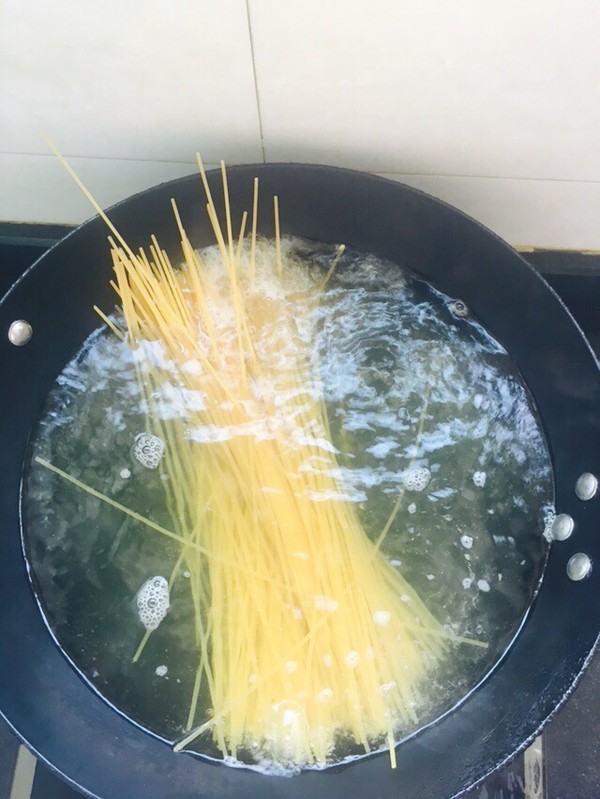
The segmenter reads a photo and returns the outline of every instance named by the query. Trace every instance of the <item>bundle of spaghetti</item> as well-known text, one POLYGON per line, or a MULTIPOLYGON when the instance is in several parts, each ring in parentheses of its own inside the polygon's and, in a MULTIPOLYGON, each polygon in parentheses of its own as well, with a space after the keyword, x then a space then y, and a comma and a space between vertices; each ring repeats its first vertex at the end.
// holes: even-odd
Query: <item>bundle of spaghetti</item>
POLYGON ((178 535, 185 541, 170 581, 183 561, 190 574, 190 594, 194 609, 198 667, 186 726, 192 731, 175 748, 184 748, 201 735, 211 735, 225 758, 261 760, 292 768, 329 762, 340 743, 360 746, 365 752, 388 743, 394 765, 394 742, 403 729, 416 722, 426 680, 448 646, 447 635, 397 569, 391 566, 363 529, 355 504, 342 484, 318 376, 311 323, 328 279, 297 262, 279 236, 276 204, 276 244, 256 238, 256 187, 250 240, 245 240, 246 213, 234 238, 224 171, 225 223, 223 232, 207 185, 208 212, 218 244, 202 256, 191 247, 175 208, 184 261, 175 268, 154 239, 149 254, 131 252, 123 242, 112 242, 115 276, 127 332, 148 405, 148 428, 165 441, 167 503, 178 535))

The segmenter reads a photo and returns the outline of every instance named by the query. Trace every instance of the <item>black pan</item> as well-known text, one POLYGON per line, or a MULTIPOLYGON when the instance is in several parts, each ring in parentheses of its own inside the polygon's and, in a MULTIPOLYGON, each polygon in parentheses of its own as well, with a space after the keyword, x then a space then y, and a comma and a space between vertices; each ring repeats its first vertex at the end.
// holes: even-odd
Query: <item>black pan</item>
MULTIPOLYGON (((600 498, 580 500, 574 488, 581 473, 600 475, 600 377, 596 360, 573 319, 555 294, 515 251, 478 223, 433 198, 399 184, 352 171, 305 165, 262 165, 229 169, 229 183, 233 213, 252 208, 252 177, 260 176, 262 198, 279 195, 286 232, 325 242, 343 242, 407 266, 449 296, 461 299, 510 353, 537 403, 552 458, 558 511, 572 515, 576 528, 570 539, 553 543, 541 590, 515 643, 486 681, 450 713, 398 747, 398 769, 391 771, 387 754, 365 758, 351 765, 282 779, 210 763, 189 754, 174 755, 170 747, 115 712, 82 680, 56 646, 36 605, 27 574, 20 535, 20 484, 28 435, 54 379, 99 322, 91 305, 111 306, 105 223, 96 217, 75 230, 31 267, 0 304, 0 541, 0 713, 33 751, 84 793, 104 799, 181 799, 226 797, 280 799, 371 797, 438 798, 455 796, 505 762, 531 740, 569 694, 590 657, 600 629, 600 498), (585 580, 573 581, 566 573, 570 557, 585 552, 598 565, 585 580), (26 346, 13 346, 6 333, 16 318, 30 322, 34 336, 26 346)), ((202 191, 197 175, 154 188, 115 206, 109 215, 133 249, 146 244, 151 231, 157 234, 164 248, 177 260, 179 236, 170 214, 169 198, 175 197, 193 245, 212 244, 212 232, 198 209, 202 191)), ((209 176, 216 203, 222 196, 218 175, 209 176)))

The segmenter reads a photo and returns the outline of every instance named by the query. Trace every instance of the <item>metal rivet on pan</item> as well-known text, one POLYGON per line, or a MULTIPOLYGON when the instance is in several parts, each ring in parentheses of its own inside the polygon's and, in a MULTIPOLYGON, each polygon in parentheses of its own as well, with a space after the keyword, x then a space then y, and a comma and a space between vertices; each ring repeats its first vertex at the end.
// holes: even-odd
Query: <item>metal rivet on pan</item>
POLYGON ((450 304, 450 309, 453 314, 458 317, 466 317, 469 312, 467 305, 461 300, 455 300, 450 304))
POLYGON ((578 498, 583 501, 591 499, 595 496, 598 486, 598 480, 592 473, 583 473, 577 480, 575 486, 575 491, 578 498))
POLYGON ((592 563, 590 557, 584 553, 577 553, 569 559, 567 566, 567 574, 570 579, 574 581, 578 581, 583 579, 589 575, 592 567, 592 563))
POLYGON ((556 516, 552 524, 551 531, 553 539, 559 541, 563 541, 569 538, 573 531, 575 526, 573 518, 570 515, 563 513, 556 516))
POLYGON ((33 330, 30 324, 25 320, 16 320, 11 323, 8 332, 8 337, 11 343, 16 346, 23 346, 29 342, 33 334, 33 330))

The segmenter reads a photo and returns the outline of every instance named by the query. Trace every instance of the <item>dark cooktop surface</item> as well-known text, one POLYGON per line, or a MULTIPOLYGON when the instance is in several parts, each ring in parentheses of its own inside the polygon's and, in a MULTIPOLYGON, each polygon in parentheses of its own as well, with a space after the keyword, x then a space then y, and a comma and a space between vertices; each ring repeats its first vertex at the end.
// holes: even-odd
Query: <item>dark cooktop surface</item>
MULTIPOLYGON (((575 692, 532 747, 468 794, 468 799, 598 799, 600 793, 600 654, 597 654, 575 692)), ((559 294, 584 332, 595 352, 600 358, 600 255, 547 251, 535 251, 522 253, 559 294)), ((67 785, 25 750, 5 725, 0 722, 0 799, 75 799, 81 795, 67 785)), ((30 264, 70 229, 62 226, 47 226, 0 224, 0 297, 30 264)))

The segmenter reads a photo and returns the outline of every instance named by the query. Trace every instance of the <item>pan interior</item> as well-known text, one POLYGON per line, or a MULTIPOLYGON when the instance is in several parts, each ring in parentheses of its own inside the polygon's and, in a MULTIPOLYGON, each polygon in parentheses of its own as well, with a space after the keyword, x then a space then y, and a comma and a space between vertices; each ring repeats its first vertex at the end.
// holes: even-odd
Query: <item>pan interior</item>
MULTIPOLYGON (((548 552, 547 527, 552 517, 553 488, 550 458, 535 407, 515 366, 501 345, 457 303, 399 266, 358 251, 350 251, 333 276, 317 308, 288 307, 301 336, 310 328, 314 369, 324 398, 343 502, 351 503, 371 541, 376 541, 397 508, 381 549, 387 560, 406 579, 450 637, 470 640, 451 642, 443 659, 432 668, 412 722, 398 722, 397 738, 407 737, 458 703, 494 666, 514 637, 539 586, 548 552)), ((144 400, 135 376, 135 362, 129 347, 104 329, 97 330, 63 371, 49 395, 31 439, 23 502, 26 553, 34 588, 47 623, 67 657, 101 695, 121 713, 171 743, 184 736, 199 660, 190 603, 190 572, 182 562, 171 587, 168 612, 151 634, 138 662, 132 660, 145 632, 138 599, 149 579, 168 578, 181 550, 177 544, 150 532, 144 524, 41 464, 36 457, 164 528, 171 524, 163 487, 170 478, 162 463, 140 460, 136 445, 147 431, 144 400)), ((295 239, 286 241, 287 252, 311 270, 325 274, 335 248, 295 239)), ((365 751, 341 733, 335 750, 320 767, 352 758, 365 751)), ((290 769, 290 762, 277 762, 250 748, 235 760, 253 767, 290 769)), ((165 418, 185 412, 175 391, 160 400, 165 418)), ((203 735, 192 746, 207 757, 221 757, 210 735, 203 735)), ((195 724, 211 718, 209 693, 201 687, 195 724)), ((210 430, 195 430, 198 447, 211 446, 210 430)), ((373 741, 374 750, 386 742, 373 741)))

